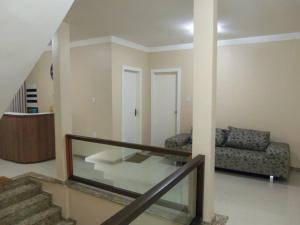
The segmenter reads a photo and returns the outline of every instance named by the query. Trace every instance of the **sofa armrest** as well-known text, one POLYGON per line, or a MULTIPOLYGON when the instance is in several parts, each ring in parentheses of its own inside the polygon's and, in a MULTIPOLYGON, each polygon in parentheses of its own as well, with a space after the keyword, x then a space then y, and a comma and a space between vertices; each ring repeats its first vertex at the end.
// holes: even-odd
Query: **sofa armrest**
POLYGON ((284 161, 288 161, 289 163, 290 157, 290 149, 289 145, 285 143, 271 142, 267 148, 266 152, 267 156, 267 157, 272 158, 282 159, 284 161))
POLYGON ((165 147, 168 148, 175 148, 179 149, 183 147, 184 145, 188 144, 191 138, 191 134, 183 133, 182 133, 169 138, 165 140, 165 147))

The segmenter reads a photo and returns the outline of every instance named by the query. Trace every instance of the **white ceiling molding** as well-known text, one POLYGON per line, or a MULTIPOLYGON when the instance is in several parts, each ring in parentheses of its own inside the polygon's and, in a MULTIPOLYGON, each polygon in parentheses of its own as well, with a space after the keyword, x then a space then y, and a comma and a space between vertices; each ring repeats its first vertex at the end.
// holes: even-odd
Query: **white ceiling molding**
MULTIPOLYGON (((189 49, 193 49, 193 43, 182 44, 174 45, 170 45, 155 47, 148 47, 114 36, 107 36, 105 37, 95 38, 78 41, 72 42, 70 45, 71 48, 76 47, 80 47, 98 44, 112 43, 138 50, 150 53, 181 50, 189 49)), ((290 33, 280 34, 261 36, 242 38, 237 39, 221 40, 218 41, 218 47, 227 46, 242 45, 260 43, 275 42, 280 41, 295 40, 300 39, 300 32, 295 33, 290 33)), ((47 47, 47 51, 51 51, 51 47, 47 47)))
POLYGON ((145 46, 129 41, 118 37, 112 36, 111 37, 111 43, 117 44, 127 47, 142 51, 147 52, 149 52, 149 49, 152 49, 145 46))
POLYGON ((261 43, 273 42, 282 41, 293 40, 300 39, 300 32, 296 32, 298 33, 290 33, 280 34, 261 36, 251 37, 235 39, 225 40, 219 40, 218 42, 218 46, 223 46, 242 45, 250 44, 261 43))
POLYGON ((180 50, 193 49, 193 43, 189 43, 185 44, 171 45, 156 47, 154 47, 148 48, 148 52, 153 53, 158 52, 171 51, 180 50))
POLYGON ((92 45, 99 44, 111 43, 112 37, 108 36, 104 37, 102 37, 89 39, 77 41, 72 42, 70 45, 71 48, 76 47, 80 47, 92 45))

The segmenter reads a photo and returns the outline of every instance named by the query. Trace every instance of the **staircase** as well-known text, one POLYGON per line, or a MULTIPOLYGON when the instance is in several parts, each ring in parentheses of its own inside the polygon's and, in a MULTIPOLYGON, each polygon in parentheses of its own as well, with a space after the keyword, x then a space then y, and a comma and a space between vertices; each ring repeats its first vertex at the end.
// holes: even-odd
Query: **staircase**
POLYGON ((18 179, 18 180, 7 182, 3 184, 0 184, 0 224, 3 225, 75 225, 76 223, 71 220, 63 220, 61 213, 61 208, 58 207, 52 204, 52 199, 50 194, 41 191, 41 185, 28 179, 18 179))

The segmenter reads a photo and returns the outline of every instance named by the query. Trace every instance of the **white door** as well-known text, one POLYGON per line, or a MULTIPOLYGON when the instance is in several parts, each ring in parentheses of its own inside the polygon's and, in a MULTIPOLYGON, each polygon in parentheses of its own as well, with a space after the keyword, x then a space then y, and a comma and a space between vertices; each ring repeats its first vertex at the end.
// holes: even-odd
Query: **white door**
POLYGON ((177 133, 178 125, 178 101, 177 103, 178 95, 178 72, 153 72, 152 75, 152 85, 151 92, 152 101, 151 107, 152 112, 151 119, 151 145, 157 146, 164 147, 165 140, 170 137, 175 135, 177 133))
POLYGON ((140 86, 141 72, 133 70, 128 69, 124 69, 123 72, 123 116, 123 141, 131 143, 141 143, 140 126, 141 113, 140 112, 141 106, 140 108, 141 90, 140 92, 141 87, 140 86))

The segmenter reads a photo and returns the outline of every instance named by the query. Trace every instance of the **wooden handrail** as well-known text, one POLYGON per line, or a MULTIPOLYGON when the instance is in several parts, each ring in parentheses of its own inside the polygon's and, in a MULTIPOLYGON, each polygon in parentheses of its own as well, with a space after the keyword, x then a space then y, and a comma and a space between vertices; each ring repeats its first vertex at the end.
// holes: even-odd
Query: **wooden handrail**
POLYGON ((172 149, 168 149, 157 147, 141 145, 122 142, 102 139, 75 135, 67 134, 66 137, 66 149, 67 169, 68 179, 73 180, 93 186, 109 191, 130 197, 134 198, 138 198, 141 194, 137 193, 127 190, 102 183, 96 181, 90 180, 74 175, 73 170, 73 155, 72 140, 76 140, 93 143, 103 144, 128 148, 141 150, 153 152, 163 154, 175 155, 185 157, 191 157, 191 153, 184 151, 172 149))
POLYGON ((116 146, 120 147, 152 152, 168 155, 173 155, 192 158, 192 153, 180 150, 163 148, 129 143, 82 136, 67 134, 66 137, 66 154, 68 174, 69 179, 97 187, 109 191, 135 198, 136 200, 102 224, 105 225, 127 225, 141 214, 148 208, 155 203, 160 205, 162 201, 158 201, 162 196, 178 183, 192 171, 195 169, 197 170, 196 203, 196 215, 191 224, 195 225, 202 221, 203 205, 204 162, 204 156, 200 155, 189 161, 183 166, 144 194, 137 193, 127 190, 80 177, 73 174, 73 159, 72 140, 116 146))
POLYGON ((95 138, 76 135, 67 134, 66 137, 68 139, 78 140, 88 142, 102 144, 110 145, 115 146, 128 148, 146 151, 154 152, 164 154, 181 156, 185 157, 189 157, 191 156, 191 152, 189 152, 181 150, 164 148, 151 146, 135 144, 131 143, 122 142, 110 140, 95 138))
POLYGON ((133 221, 152 205, 157 202, 160 198, 170 190, 190 173, 197 168, 197 187, 196 212, 196 216, 191 224, 196 224, 202 220, 203 202, 203 190, 204 170, 204 166, 205 156, 199 155, 169 176, 148 191, 126 207, 104 222, 102 225, 128 225, 133 221))

